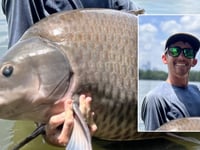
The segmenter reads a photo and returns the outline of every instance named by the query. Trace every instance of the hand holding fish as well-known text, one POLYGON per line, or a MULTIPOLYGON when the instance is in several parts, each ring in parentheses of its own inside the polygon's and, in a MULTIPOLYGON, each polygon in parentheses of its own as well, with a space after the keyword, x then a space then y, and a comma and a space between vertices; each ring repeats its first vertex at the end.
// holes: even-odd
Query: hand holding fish
POLYGON ((94 121, 94 112, 91 111, 91 106, 92 98, 89 96, 81 95, 79 99, 80 106, 79 107, 80 111, 81 111, 83 116, 85 119, 85 120, 87 123, 91 133, 92 134, 97 130, 97 126, 94 121))
MULTIPOLYGON (((74 123, 74 119, 72 107, 72 100, 67 98, 65 106, 67 110, 51 117, 47 125, 46 126, 46 133, 44 137, 47 142, 54 145, 59 146, 66 146, 70 138, 74 123)), ((82 95, 79 97, 79 101, 80 105, 79 107, 81 112, 85 118, 86 121, 92 134, 97 130, 97 127, 93 120, 94 114, 94 112, 91 112, 91 105, 92 99, 93 98, 82 95)), ((54 106, 57 107, 59 106, 54 106)))

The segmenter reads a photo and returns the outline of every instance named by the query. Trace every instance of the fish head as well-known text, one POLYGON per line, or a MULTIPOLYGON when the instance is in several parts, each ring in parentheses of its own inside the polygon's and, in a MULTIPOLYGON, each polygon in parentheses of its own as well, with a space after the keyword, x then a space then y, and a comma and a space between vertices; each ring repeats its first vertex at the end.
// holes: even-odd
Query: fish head
POLYGON ((50 108, 57 100, 62 98, 65 94, 69 86, 70 79, 71 75, 71 69, 68 61, 58 46, 50 41, 43 39, 39 37, 35 37, 18 42, 0 59, 0 118, 9 119, 18 119, 38 121, 43 121, 47 113, 50 108))

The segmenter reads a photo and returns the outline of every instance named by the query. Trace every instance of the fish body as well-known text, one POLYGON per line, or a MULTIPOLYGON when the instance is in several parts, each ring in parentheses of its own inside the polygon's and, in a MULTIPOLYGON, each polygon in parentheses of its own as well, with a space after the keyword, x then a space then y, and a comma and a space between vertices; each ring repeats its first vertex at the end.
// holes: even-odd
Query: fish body
POLYGON ((186 118, 181 118, 173 120, 164 124, 157 129, 157 131, 164 132, 199 132, 200 130, 200 118, 198 117, 188 117, 186 118))
POLYGON ((52 105, 64 97, 73 98, 77 97, 81 94, 90 93, 93 99, 92 108, 96 114, 95 119, 98 129, 94 136, 104 139, 117 140, 128 140, 137 138, 136 130, 137 110, 137 17, 131 14, 114 10, 100 9, 90 9, 88 10, 78 10, 59 13, 46 18, 31 27, 22 37, 5 55, 0 61, 0 65, 2 73, 0 79, 0 117, 7 119, 26 119, 44 123, 47 122, 50 117, 55 112, 49 112, 52 105))

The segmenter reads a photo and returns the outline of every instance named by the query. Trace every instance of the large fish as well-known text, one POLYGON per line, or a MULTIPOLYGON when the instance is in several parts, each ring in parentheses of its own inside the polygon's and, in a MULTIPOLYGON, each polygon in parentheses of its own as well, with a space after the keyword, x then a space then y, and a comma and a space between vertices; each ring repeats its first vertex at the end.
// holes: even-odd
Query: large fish
MULTIPOLYGON (((89 9, 91 10, 76 10, 55 14, 42 20, 29 29, 17 43, 1 58, 0 63, 1 72, 0 77, 0 118, 9 119, 31 120, 42 123, 46 123, 53 114, 58 113, 50 111, 53 104, 58 103, 58 99, 64 99, 69 98, 76 99, 81 94, 90 93, 93 99, 92 108, 96 115, 95 119, 98 129, 94 136, 102 139, 111 140, 135 140, 147 138, 152 135, 140 133, 137 132, 137 17, 131 14, 114 10, 98 9, 100 10, 89 9)), ((83 149, 88 150, 92 149, 89 132, 76 104, 74 104, 75 119, 75 125, 67 149, 81 150, 83 149)))
POLYGON ((92 108, 95 112, 96 116, 95 121, 98 127, 98 129, 94 136, 104 139, 117 140, 128 140, 137 138, 136 130, 137 110, 137 16, 128 13, 112 10, 92 10, 78 10, 59 13, 46 18, 33 26, 25 33, 18 43, 13 46, 0 60, 1 73, 0 80, 0 118, 9 119, 24 119, 32 120, 37 122, 46 123, 53 114, 48 111, 56 101, 65 97, 73 98, 83 93, 91 93, 93 100, 92 108))

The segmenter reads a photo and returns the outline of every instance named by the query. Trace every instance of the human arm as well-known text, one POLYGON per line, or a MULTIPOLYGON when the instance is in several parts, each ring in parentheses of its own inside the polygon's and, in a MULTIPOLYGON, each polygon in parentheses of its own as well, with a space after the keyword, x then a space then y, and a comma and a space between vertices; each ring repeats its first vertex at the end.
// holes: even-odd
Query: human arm
POLYGON ((145 129, 148 131, 151 131, 156 129, 162 125, 163 123, 167 122, 167 113, 165 107, 166 109, 166 103, 163 102, 162 97, 155 95, 146 95, 144 99, 142 105, 141 112, 142 120, 143 120, 145 125, 145 129))

